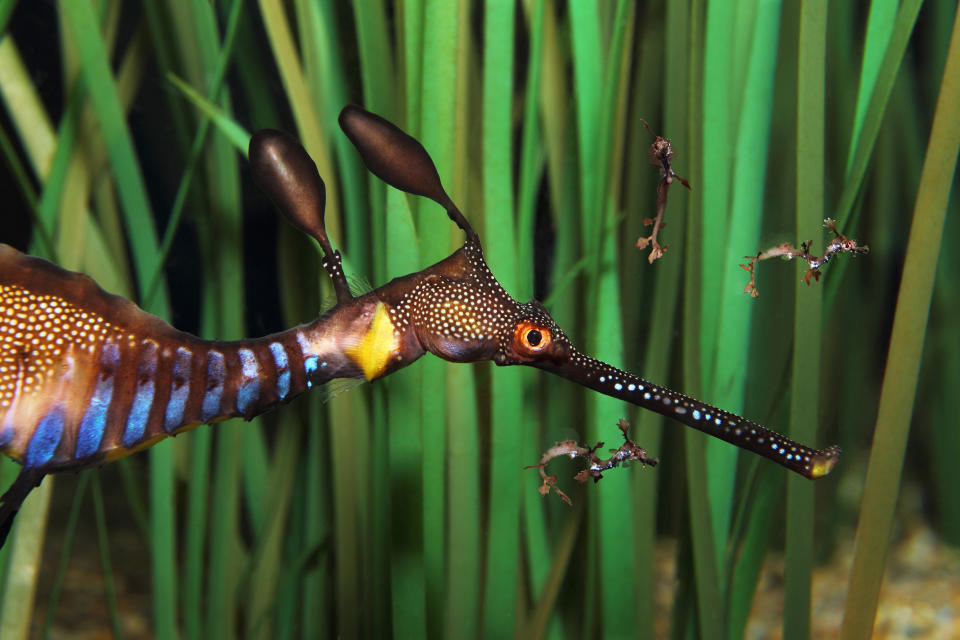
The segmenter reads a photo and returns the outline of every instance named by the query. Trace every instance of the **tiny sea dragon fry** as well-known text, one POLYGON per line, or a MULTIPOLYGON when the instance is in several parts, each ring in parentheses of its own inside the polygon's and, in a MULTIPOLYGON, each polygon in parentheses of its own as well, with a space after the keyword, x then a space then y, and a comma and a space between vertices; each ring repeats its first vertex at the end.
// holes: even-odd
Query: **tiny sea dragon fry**
POLYGON ((90 279, 0 244, 0 450, 24 466, 19 476, 0 500, 0 545, 26 495, 48 473, 89 468, 132 453, 198 425, 235 417, 251 418, 333 378, 378 379, 406 366, 428 352, 449 361, 463 363, 491 360, 498 365, 531 365, 593 390, 651 410, 764 457, 811 479, 828 474, 841 454, 837 446, 815 451, 746 419, 649 382, 577 351, 541 303, 516 301, 500 285, 486 265, 478 235, 445 192, 433 162, 420 143, 389 122, 358 107, 347 106, 338 120, 370 171, 395 188, 434 199, 466 234, 466 243, 448 258, 358 297, 351 295, 338 253, 332 249, 324 227, 325 188, 313 162, 302 147, 283 132, 261 130, 250 140, 249 159, 255 180, 292 224, 318 241, 324 253, 323 266, 332 278, 338 304, 312 322, 262 338, 230 342, 205 340, 180 331, 123 298, 106 293, 90 279))

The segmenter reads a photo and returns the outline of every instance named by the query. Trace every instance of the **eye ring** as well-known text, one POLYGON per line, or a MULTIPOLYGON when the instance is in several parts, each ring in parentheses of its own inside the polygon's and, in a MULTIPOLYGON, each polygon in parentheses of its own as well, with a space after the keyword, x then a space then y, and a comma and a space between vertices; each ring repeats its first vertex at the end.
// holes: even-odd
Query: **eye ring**
POLYGON ((521 322, 516 326, 514 337, 514 344, 516 349, 521 353, 527 355, 536 355, 546 350, 553 340, 549 330, 531 322, 521 322))

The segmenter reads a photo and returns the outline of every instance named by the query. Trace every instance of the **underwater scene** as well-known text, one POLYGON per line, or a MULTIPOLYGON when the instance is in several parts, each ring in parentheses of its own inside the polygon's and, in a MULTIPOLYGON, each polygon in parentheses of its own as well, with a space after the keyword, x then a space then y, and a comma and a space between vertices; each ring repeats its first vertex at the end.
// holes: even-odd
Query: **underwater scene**
POLYGON ((6 202, 0 221, 0 581, 0 637, 6 638, 941 638, 960 637, 960 426, 950 399, 960 385, 960 270, 957 174, 960 125, 960 11, 952 0, 707 0, 193 1, 0 1, 0 179, 6 202))

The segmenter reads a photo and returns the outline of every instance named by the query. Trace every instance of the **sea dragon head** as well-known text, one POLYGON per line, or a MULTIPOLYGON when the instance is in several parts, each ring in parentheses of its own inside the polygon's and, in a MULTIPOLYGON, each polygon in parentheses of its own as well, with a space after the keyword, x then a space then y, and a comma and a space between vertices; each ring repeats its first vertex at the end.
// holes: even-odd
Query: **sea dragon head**
POLYGON ((550 363, 558 364, 569 360, 573 347, 545 308, 535 299, 522 304, 505 291, 487 266, 479 237, 444 189, 433 161, 420 143, 388 121, 351 104, 343 109, 339 118, 340 126, 356 147, 369 170, 390 185, 406 192, 430 198, 445 208, 450 219, 466 233, 466 241, 463 247, 448 258, 416 274, 414 287, 404 278, 399 279, 400 286, 391 291, 390 285, 384 287, 386 297, 392 302, 402 324, 409 324, 426 351, 452 362, 493 361, 499 365, 550 363))
MULTIPOLYGON (((498 365, 525 365, 539 368, 598 392, 660 413, 739 447, 750 450, 810 479, 828 474, 841 455, 838 447, 816 450, 790 440, 754 422, 647 381, 618 368, 580 353, 540 303, 517 301, 503 289, 486 264, 478 235, 444 190, 432 159, 422 145, 390 122, 357 106, 348 106, 341 112, 338 123, 356 147, 368 169, 389 185, 412 194, 426 196, 445 208, 450 219, 466 233, 466 244, 449 257, 417 273, 396 279, 373 292, 389 309, 391 326, 417 348, 404 359, 408 362, 426 351, 452 362, 492 361, 498 365)), ((274 168, 285 151, 262 163, 277 195, 270 194, 283 210, 306 211, 301 220, 293 214, 291 222, 320 241, 328 258, 325 264, 337 286, 338 278, 346 286, 339 268, 339 255, 330 250, 322 222, 322 183, 306 153, 282 172, 274 168), (319 183, 321 187, 305 188, 303 183, 319 183)), ((251 163, 258 167, 251 143, 251 163)))

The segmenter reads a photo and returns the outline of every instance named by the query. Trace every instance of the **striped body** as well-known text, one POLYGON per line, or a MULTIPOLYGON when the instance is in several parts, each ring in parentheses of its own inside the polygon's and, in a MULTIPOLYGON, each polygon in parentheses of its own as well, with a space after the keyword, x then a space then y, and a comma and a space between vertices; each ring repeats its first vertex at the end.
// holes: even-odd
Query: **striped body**
POLYGON ((368 294, 344 309, 338 307, 310 324, 259 339, 231 342, 206 341, 179 331, 125 299, 105 293, 91 280, 0 244, 0 450, 30 469, 47 472, 81 468, 118 458, 197 425, 236 416, 248 419, 312 387, 336 377, 378 377, 386 372, 398 341, 391 323, 384 329, 384 305, 368 294))

